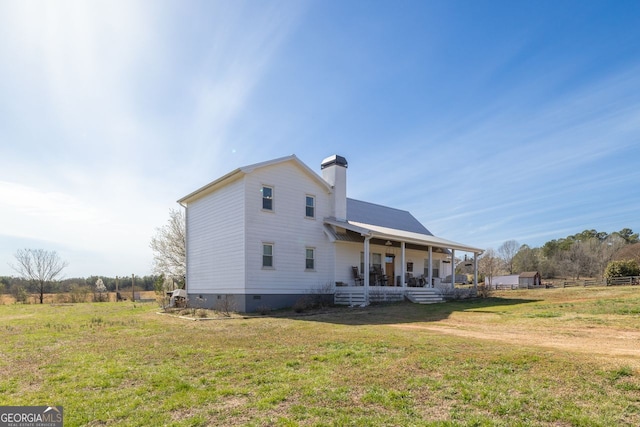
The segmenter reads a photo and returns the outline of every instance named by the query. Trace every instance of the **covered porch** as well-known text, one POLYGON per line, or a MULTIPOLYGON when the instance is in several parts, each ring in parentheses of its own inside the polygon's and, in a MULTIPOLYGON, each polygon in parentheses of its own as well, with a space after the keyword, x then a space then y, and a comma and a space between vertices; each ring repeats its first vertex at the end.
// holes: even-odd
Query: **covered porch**
POLYGON ((454 289, 455 285, 456 254, 471 254, 471 257, 465 256, 466 262, 473 264, 472 288, 477 291, 478 277, 478 257, 484 250, 430 235, 375 225, 330 219, 325 219, 325 232, 331 241, 336 243, 335 281, 336 285, 336 303, 352 305, 366 305, 372 302, 397 301, 406 298, 415 302, 440 302, 444 294, 454 289))

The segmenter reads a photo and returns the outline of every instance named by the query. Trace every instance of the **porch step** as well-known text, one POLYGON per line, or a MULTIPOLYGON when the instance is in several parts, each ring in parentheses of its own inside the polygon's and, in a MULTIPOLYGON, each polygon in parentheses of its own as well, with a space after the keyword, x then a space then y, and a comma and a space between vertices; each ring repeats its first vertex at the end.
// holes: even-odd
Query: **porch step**
MULTIPOLYGON (((404 291, 400 288, 371 288, 369 294, 369 301, 373 303, 380 302, 394 302, 401 301, 406 297, 409 301, 419 304, 425 304, 440 303, 445 301, 443 298, 439 289, 429 288, 410 288, 404 291)), ((367 304, 363 287, 352 287, 350 288, 344 288, 336 291, 334 295, 334 304, 339 305, 359 306, 367 304)))
POLYGON ((408 300, 414 303, 421 304, 427 304, 440 303, 445 301, 442 296, 438 289, 428 288, 421 288, 417 289, 407 289, 406 296, 408 300))

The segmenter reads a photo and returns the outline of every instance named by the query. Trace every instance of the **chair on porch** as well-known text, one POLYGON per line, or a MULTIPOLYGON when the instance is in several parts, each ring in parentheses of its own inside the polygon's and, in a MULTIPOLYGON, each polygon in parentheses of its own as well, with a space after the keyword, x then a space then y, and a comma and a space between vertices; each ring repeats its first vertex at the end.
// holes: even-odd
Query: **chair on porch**
POLYGON ((373 266, 374 274, 376 278, 376 285, 383 286, 387 286, 388 282, 387 276, 382 271, 381 267, 375 266, 373 266))
POLYGON ((416 287, 417 285, 416 279, 413 275, 412 273, 406 273, 406 280, 407 286, 412 287, 416 287))
POLYGON ((418 287, 423 287, 426 285, 427 279, 424 274, 421 274, 417 279, 418 283, 417 284, 418 287))
POLYGON ((354 281, 356 286, 360 285, 364 285, 364 278, 360 273, 359 275, 358 267, 356 266, 352 266, 352 272, 354 281))

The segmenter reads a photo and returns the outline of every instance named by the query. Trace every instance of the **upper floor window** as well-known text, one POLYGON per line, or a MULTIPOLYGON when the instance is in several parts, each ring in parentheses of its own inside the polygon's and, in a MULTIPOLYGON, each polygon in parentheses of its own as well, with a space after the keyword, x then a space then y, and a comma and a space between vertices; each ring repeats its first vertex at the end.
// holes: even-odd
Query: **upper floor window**
POLYGON ((306 195, 305 208, 305 216, 309 218, 314 218, 315 216, 315 197, 306 195))
POLYGON ((263 250, 262 259, 262 267, 269 268, 273 268, 273 245, 271 244, 263 244, 262 246, 263 250))
POLYGON ((261 190, 262 196, 262 209, 264 210, 268 210, 272 211, 273 209, 273 188, 268 186, 263 186, 261 190))
POLYGON ((313 270, 315 267, 315 250, 312 248, 306 248, 306 261, 305 268, 308 270, 313 270))

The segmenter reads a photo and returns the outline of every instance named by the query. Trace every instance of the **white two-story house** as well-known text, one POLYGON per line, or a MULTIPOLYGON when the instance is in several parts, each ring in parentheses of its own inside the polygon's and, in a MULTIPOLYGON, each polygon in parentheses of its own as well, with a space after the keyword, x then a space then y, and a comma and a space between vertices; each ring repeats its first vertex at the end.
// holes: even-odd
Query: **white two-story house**
POLYGON ((186 208, 187 254, 187 290, 190 304, 214 308, 221 299, 232 295, 237 311, 250 312, 262 307, 274 309, 291 306, 300 298, 316 292, 331 295, 338 290, 361 294, 367 304, 377 295, 393 293, 400 296, 419 288, 439 288, 441 280, 455 270, 455 250, 473 253, 477 283, 477 256, 482 253, 480 249, 435 237, 409 212, 347 198, 347 160, 340 156, 331 156, 322 162, 320 176, 295 156, 290 156, 238 168, 177 201, 186 208))

